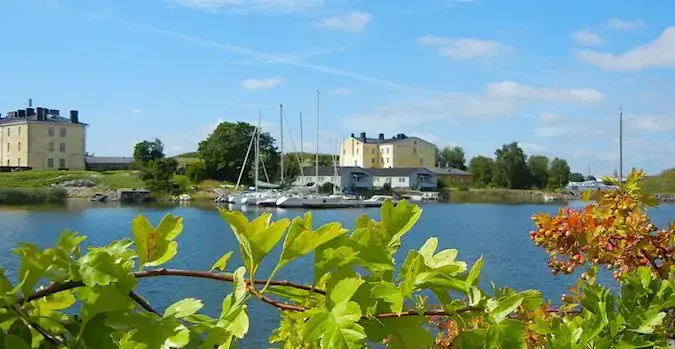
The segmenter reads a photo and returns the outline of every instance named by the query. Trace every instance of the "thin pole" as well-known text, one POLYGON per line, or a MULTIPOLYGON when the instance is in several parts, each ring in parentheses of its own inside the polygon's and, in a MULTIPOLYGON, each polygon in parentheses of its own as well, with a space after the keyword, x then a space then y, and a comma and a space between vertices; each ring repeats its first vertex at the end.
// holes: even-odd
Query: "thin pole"
POLYGON ((303 131, 303 122, 302 113, 301 111, 299 115, 300 121, 300 169, 301 177, 304 177, 303 169, 304 163, 304 158, 303 131))
POLYGON ((320 105, 320 92, 321 91, 317 90, 317 115, 316 126, 317 124, 316 131, 317 131, 316 138, 316 150, 315 159, 316 167, 315 178, 315 182, 317 187, 316 190, 318 194, 319 192, 319 186, 318 182, 319 172, 319 127, 320 105))
POLYGON ((259 145, 260 141, 260 133, 261 115, 261 111, 259 111, 258 124, 256 128, 256 134, 255 155, 255 173, 254 177, 255 183, 255 190, 257 193, 258 189, 258 185, 259 167, 260 149, 259 145))
POLYGON ((283 125, 283 104, 280 104, 280 137, 281 157, 280 161, 281 169, 281 183, 283 186, 284 180, 284 149, 283 136, 284 132, 283 125))
POLYGON ((251 133, 251 137, 247 150, 243 164, 239 174, 235 188, 235 191, 237 191, 240 184, 241 179, 245 169, 248 158, 250 154, 250 151, 254 141, 256 138, 256 132, 251 133))
POLYGON ((619 123, 619 183, 623 183, 623 113, 622 106, 620 106, 619 123))

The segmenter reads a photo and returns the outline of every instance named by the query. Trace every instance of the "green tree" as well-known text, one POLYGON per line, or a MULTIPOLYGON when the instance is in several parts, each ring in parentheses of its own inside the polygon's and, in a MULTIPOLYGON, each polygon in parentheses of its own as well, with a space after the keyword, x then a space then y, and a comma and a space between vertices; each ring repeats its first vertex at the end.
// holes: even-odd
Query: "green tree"
MULTIPOLYGON (((285 175, 288 183, 300 175, 301 161, 303 168, 311 168, 310 174, 305 171, 304 175, 310 175, 314 173, 314 171, 316 160, 314 153, 306 153, 302 154, 298 152, 290 152, 284 154, 284 159, 285 175)), ((334 156, 330 154, 319 154, 319 166, 326 167, 334 167, 334 156)), ((339 166, 339 159, 336 158, 337 166, 339 166)))
POLYGON ((589 176, 586 176, 586 180, 589 181, 595 181, 597 180, 595 176, 591 175, 587 175, 589 176))
MULTIPOLYGON (((242 166, 246 165, 243 179, 254 179, 254 163, 255 159, 254 152, 255 144, 253 144, 246 164, 244 164, 244 159, 256 127, 244 122, 221 122, 206 140, 199 143, 198 151, 200 159, 204 162, 205 170, 208 176, 215 179, 237 181, 242 166)), ((260 156, 271 181, 278 177, 280 157, 273 137, 268 133, 260 133, 260 156)), ((260 178, 264 180, 262 167, 260 173, 260 178)))
POLYGON ((514 189, 524 189, 530 187, 531 176, 524 152, 519 146, 517 142, 503 145, 501 149, 497 149, 495 153, 496 157, 495 164, 496 165, 495 182, 498 186, 514 189))
POLYGON ((188 164, 186 168, 185 174, 189 180, 193 183, 198 183, 207 178, 206 170, 204 165, 202 161, 192 163, 188 164))
POLYGON ((140 172, 140 179, 143 180, 148 189, 154 192, 167 193, 173 192, 174 185, 173 178, 178 166, 177 160, 173 158, 160 158, 158 159, 152 160, 143 166, 140 172))
POLYGON ((494 166, 494 160, 488 157, 482 156, 479 155, 471 159, 469 163, 469 171, 473 177, 473 182, 475 186, 484 187, 489 185, 493 182, 494 176, 493 177, 494 166))
POLYGON ((150 162, 157 159, 161 159, 165 157, 164 150, 164 146, 160 139, 156 139, 153 141, 143 141, 136 144, 134 148, 134 153, 133 155, 134 161, 141 165, 141 166, 150 162))
POLYGON ((528 164, 530 172, 532 176, 532 185, 538 188, 544 188, 547 186, 549 174, 549 160, 547 156, 541 155, 533 155, 528 160, 528 164))
POLYGON ((571 173, 570 168, 566 160, 555 157, 551 162, 549 172, 549 177, 548 184, 549 188, 554 189, 561 188, 567 185, 570 181, 570 175, 571 173))
POLYGON ((442 162, 443 167, 446 166, 463 170, 467 170, 464 150, 458 146, 454 147, 446 147, 442 150, 441 154, 442 162))
POLYGON ((581 182, 585 181, 585 176, 584 178, 583 174, 575 172, 576 173, 571 173, 569 177, 569 181, 576 182, 581 182))

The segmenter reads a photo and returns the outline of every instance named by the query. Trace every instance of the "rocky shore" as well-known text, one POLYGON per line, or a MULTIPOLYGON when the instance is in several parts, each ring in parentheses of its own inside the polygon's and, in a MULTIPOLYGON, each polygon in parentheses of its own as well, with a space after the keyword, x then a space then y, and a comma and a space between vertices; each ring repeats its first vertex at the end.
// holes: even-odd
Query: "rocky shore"
POLYGON ((656 197, 661 203, 675 203, 675 194, 657 194, 656 197))

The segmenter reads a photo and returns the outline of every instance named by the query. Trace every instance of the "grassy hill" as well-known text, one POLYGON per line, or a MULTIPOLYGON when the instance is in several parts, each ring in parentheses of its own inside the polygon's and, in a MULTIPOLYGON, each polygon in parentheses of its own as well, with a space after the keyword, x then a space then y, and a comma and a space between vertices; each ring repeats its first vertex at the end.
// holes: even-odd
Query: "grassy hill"
POLYGON ((664 171, 660 174, 656 176, 650 176, 646 178, 642 181, 642 186, 644 190, 650 193, 655 194, 675 194, 675 168, 664 171))
POLYGON ((132 188, 142 188, 143 184, 136 171, 109 171, 103 172, 81 171, 22 171, 18 172, 6 172, 0 173, 0 187, 17 187, 26 188, 31 187, 36 188, 43 187, 47 187, 55 183, 73 180, 90 180, 98 185, 109 189, 132 188))

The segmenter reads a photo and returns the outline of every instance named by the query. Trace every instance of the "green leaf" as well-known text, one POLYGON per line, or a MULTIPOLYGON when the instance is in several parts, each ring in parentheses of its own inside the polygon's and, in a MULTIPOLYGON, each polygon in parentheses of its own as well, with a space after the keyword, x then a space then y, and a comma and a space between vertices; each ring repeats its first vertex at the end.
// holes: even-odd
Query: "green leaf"
POLYGON ((37 300, 33 302, 36 305, 37 315, 43 316, 47 316, 51 313, 56 310, 61 310, 66 309, 73 305, 76 301, 75 297, 69 289, 65 291, 59 292, 37 300))
POLYGON ((477 285, 481 270, 483 266, 484 261, 483 260, 483 256, 481 256, 474 264, 471 269, 466 279, 466 283, 470 286, 475 286, 477 285))
POLYGON ((132 225, 132 230, 137 253, 140 261, 141 266, 158 266, 167 262, 173 258, 177 252, 177 242, 174 241, 181 232, 183 228, 182 217, 174 216, 168 213, 162 219, 156 229, 145 216, 140 215, 133 220, 132 225))
POLYGON ((495 302, 492 308, 488 302, 488 307, 492 318, 495 323, 499 323, 507 317, 510 314, 516 310, 521 304, 523 300, 523 296, 518 294, 514 295, 508 296, 495 302))
POLYGON ((309 291, 290 286, 282 286, 276 285, 268 287, 266 293, 270 293, 277 296, 284 298, 295 303, 301 303, 305 301, 314 295, 314 292, 309 291))
POLYGON ((347 348, 363 348, 365 345, 364 340, 366 337, 363 327, 356 323, 360 320, 362 313, 358 304, 350 301, 343 301, 330 310, 323 309, 313 314, 307 322, 303 325, 302 334, 303 340, 307 343, 312 343, 320 339, 321 348, 334 348, 338 349, 347 348))
POLYGON ((131 246, 132 242, 128 240, 120 240, 112 243, 105 247, 100 247, 90 248, 88 253, 82 257, 77 262, 79 265, 79 273, 85 285, 92 287, 97 285, 102 286, 117 284, 128 292, 136 285, 137 281, 132 273, 134 262, 133 263, 134 252, 127 248, 131 246))
POLYGON ((382 224, 386 229, 390 238, 387 246, 392 254, 397 251, 401 243, 400 239, 415 225, 421 216, 422 210, 418 205, 408 204, 405 199, 400 201, 394 206, 391 200, 387 199, 383 204, 381 208, 381 214, 382 224))
POLYGON ((27 343, 21 338, 17 336, 10 334, 6 336, 4 340, 4 344, 5 348, 10 349, 31 349, 31 346, 27 343))
POLYGON ((36 246, 31 244, 21 243, 19 247, 14 249, 14 253, 20 256, 21 260, 19 270, 20 289, 24 295, 28 295, 32 293, 33 290, 45 273, 47 269, 54 259, 54 255, 53 250, 49 249, 43 251, 36 246))
POLYGON ((433 347, 433 336, 422 327, 426 322, 424 317, 418 316, 407 316, 394 319, 383 319, 381 322, 384 327, 386 327, 389 332, 388 340, 388 348, 395 349, 406 349, 429 348, 433 347))
POLYGON ((216 271, 225 271, 227 263, 231 256, 233 252, 234 251, 230 251, 224 255, 212 266, 210 270, 211 272, 216 271))
POLYGON ((242 257, 245 265, 253 278, 261 262, 272 250, 280 240, 291 222, 287 218, 271 223, 271 213, 263 213, 257 218, 250 222, 240 211, 227 211, 220 208, 220 214, 223 219, 228 222, 234 234, 240 245, 242 257))
POLYGON ((113 329, 106 325, 106 317, 104 314, 100 314, 87 321, 84 325, 77 340, 78 341, 84 341, 86 348, 107 349, 115 349, 119 347, 114 342, 112 336, 113 329))
POLYGON ((401 313, 403 308, 404 300, 404 296, 400 288, 392 283, 388 282, 382 282, 374 285, 371 291, 371 297, 383 300, 390 305, 391 312, 397 313, 401 313))
POLYGON ((666 316, 666 312, 660 312, 656 310, 650 309, 645 312, 641 315, 638 315, 639 319, 640 319, 640 323, 638 328, 633 331, 645 334, 650 334, 654 332, 654 327, 655 327, 661 324, 663 320, 666 316))
POLYGON ((329 291, 329 298, 332 304, 337 304, 351 299, 358 289, 364 282, 364 279, 352 278, 348 278, 339 281, 332 290, 329 291))
POLYGON ((329 223, 322 226, 316 231, 312 230, 312 216, 308 211, 303 218, 299 217, 294 218, 290 225, 288 232, 284 241, 279 263, 279 268, 296 258, 309 253, 321 246, 340 236, 345 234, 347 230, 342 228, 341 223, 329 223))
POLYGON ((174 303, 167 308, 164 313, 163 317, 166 318, 170 317, 177 318, 183 318, 194 314, 198 311, 204 306, 201 300, 193 298, 186 298, 174 303))

